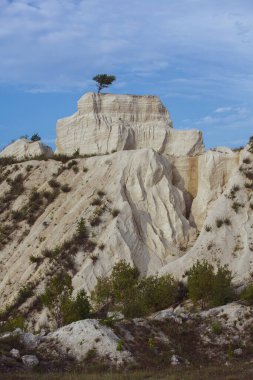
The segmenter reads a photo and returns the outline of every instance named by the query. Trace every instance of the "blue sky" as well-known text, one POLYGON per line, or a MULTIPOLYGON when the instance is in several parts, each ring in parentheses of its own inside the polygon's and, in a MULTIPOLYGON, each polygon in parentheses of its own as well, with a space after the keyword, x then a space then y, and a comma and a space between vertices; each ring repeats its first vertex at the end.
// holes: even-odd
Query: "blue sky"
POLYGON ((175 129, 199 129, 203 131, 206 147, 225 145, 233 147, 245 144, 253 131, 253 0, 161 0, 157 2, 146 0, 0 0, 0 148, 12 140, 22 135, 38 132, 46 143, 54 145, 56 120, 75 112, 77 99, 85 92, 96 90, 92 78, 95 74, 104 73, 116 75, 117 81, 109 90, 114 93, 154 94, 159 96, 170 112, 175 129))

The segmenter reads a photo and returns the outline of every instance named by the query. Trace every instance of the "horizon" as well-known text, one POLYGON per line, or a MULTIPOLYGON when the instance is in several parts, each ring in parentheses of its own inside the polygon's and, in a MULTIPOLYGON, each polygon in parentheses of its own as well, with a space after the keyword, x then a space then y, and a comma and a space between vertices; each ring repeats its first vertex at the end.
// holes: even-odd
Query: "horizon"
POLYGON ((22 135, 38 133, 46 144, 54 147, 56 135, 55 130, 57 120, 73 114, 76 110, 76 104, 81 95, 96 88, 91 78, 98 73, 105 73, 116 76, 117 80, 109 89, 111 94, 157 95, 169 112, 175 129, 198 129, 203 133, 204 143, 207 149, 217 146, 237 147, 246 144, 252 134, 253 114, 252 108, 253 80, 252 66, 253 62, 253 5, 251 1, 245 0, 239 4, 236 0, 226 1, 221 4, 216 0, 183 0, 179 3, 175 0, 161 0, 157 6, 150 0, 145 1, 145 6, 138 0, 131 0, 127 4, 113 0, 104 3, 100 0, 43 0, 0 0, 0 19, 2 27, 0 34, 1 52, 0 69, 0 149, 22 135))

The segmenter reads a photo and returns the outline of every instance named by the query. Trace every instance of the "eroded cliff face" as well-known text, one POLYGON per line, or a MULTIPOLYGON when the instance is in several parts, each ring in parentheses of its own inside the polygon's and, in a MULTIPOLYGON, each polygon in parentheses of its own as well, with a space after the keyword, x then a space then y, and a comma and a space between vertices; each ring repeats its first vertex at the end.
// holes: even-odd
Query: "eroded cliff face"
POLYGON ((61 153, 71 155, 78 150, 80 154, 103 154, 123 150, 133 150, 145 148, 151 148, 161 153, 166 153, 178 156, 180 155, 197 154, 204 151, 201 132, 197 131, 177 131, 172 129, 172 123, 168 112, 157 96, 120 95, 87 93, 78 101, 78 111, 72 116, 59 120, 57 124, 57 137, 56 141, 57 153, 61 153))

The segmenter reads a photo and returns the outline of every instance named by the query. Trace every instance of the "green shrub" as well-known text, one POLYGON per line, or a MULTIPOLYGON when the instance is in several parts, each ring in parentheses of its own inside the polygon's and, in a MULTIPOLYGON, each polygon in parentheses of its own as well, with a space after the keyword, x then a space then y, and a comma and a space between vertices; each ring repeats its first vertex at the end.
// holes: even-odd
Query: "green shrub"
POLYGON ((114 218, 118 216, 120 212, 118 209, 112 209, 111 213, 113 217, 114 218))
POLYGON ((75 160, 70 160, 72 161, 68 162, 67 167, 67 169, 71 169, 73 167, 78 165, 78 162, 75 160))
POLYGON ((216 220, 216 225, 219 229, 223 224, 224 222, 223 219, 219 218, 218 218, 216 220))
POLYGON ((123 349, 123 343, 122 339, 119 339, 117 343, 117 345, 116 350, 121 352, 123 349))
POLYGON ((41 139, 41 138, 38 133, 36 133, 32 135, 30 140, 34 142, 42 140, 41 139))
POLYGON ((89 300, 84 290, 79 291, 76 297, 73 299, 71 295, 73 290, 71 277, 67 273, 62 271, 56 275, 52 278, 47 286, 43 295, 41 296, 41 300, 44 305, 48 307, 52 314, 58 327, 71 323, 75 321, 83 319, 88 318, 90 311, 90 305, 89 300))
POLYGON ((61 187, 61 190, 66 193, 66 192, 70 192, 71 191, 71 187, 67 184, 63 184, 61 187))
POLYGON ((48 184, 51 186, 49 187, 55 188, 59 188, 60 187, 60 183, 54 179, 52 177, 52 179, 48 181, 48 184))
POLYGON ((94 206, 98 206, 102 205, 102 200, 100 198, 96 198, 92 200, 91 205, 94 206))
POLYGON ((98 196, 102 198, 103 197, 107 194, 103 191, 102 190, 98 190, 97 193, 98 196))
POLYGON ((253 283, 251 283, 246 286, 246 287, 242 292, 240 296, 241 299, 245 301, 250 305, 253 305, 253 283))
POLYGON ((217 271, 215 272, 213 265, 204 260, 203 262, 197 261, 187 273, 188 275, 188 288, 189 296, 193 301, 195 303, 200 301, 203 309, 208 306, 217 306, 225 304, 233 299, 232 279, 232 275, 231 271, 229 271, 227 266, 222 266, 218 265, 217 271))
POLYGON ((121 261, 114 265, 111 275, 109 277, 99 278, 96 286, 91 296, 92 301, 96 308, 98 309, 107 304, 110 305, 112 310, 119 310, 127 317, 138 317, 146 315, 152 312, 166 308, 175 303, 178 296, 178 285, 170 275, 163 276, 158 278, 157 276, 150 276, 144 279, 139 280, 139 273, 137 268, 130 265, 124 261, 121 261))
POLYGON ((73 166, 72 169, 75 174, 76 174, 80 171, 79 170, 78 166, 73 166))
POLYGON ((40 264, 42 260, 42 258, 37 256, 31 255, 29 259, 31 263, 40 264))
POLYGON ((220 335, 221 334, 223 329, 221 323, 217 321, 218 322, 213 322, 211 328, 212 328, 212 332, 216 335, 220 335))
POLYGON ((76 233, 78 238, 88 238, 89 235, 88 230, 85 224, 85 221, 83 217, 80 217, 82 218, 78 221, 76 233))
POLYGON ((25 320, 23 316, 22 315, 18 315, 18 316, 11 318, 7 319, 9 320, 7 321, 0 326, 0 333, 7 332, 11 332, 18 328, 19 328, 24 331, 25 329, 25 320))

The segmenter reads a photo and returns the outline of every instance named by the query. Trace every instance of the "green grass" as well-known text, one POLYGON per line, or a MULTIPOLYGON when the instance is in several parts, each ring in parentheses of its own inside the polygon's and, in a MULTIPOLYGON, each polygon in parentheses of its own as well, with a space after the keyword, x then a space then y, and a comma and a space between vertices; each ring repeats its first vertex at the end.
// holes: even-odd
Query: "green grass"
POLYGON ((85 374, 77 374, 73 373, 65 374, 60 373, 56 374, 38 374, 34 373, 16 374, 5 374, 4 380, 135 380, 148 379, 171 380, 224 380, 253 379, 253 363, 242 363, 229 366, 228 367, 223 364, 219 366, 197 369, 187 368, 170 368, 166 371, 157 372, 145 372, 145 371, 118 373, 109 371, 105 374, 101 373, 85 374))

